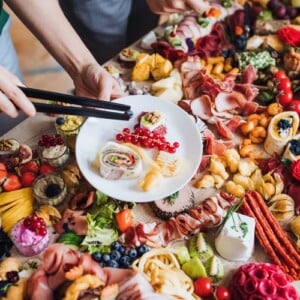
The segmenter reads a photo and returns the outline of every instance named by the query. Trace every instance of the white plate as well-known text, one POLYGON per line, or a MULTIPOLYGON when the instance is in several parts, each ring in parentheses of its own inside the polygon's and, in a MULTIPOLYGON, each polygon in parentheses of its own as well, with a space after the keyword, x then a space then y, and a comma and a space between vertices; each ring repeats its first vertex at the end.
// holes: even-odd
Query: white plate
MULTIPOLYGON (((186 112, 176 105, 170 102, 151 96, 145 95, 139 96, 129 96, 118 99, 116 102, 130 105, 134 115, 130 121, 123 121, 94 118, 88 118, 82 127, 76 141, 76 157, 78 165, 83 175, 92 186, 109 196, 119 200, 135 202, 147 202, 161 199, 168 196, 177 191, 190 181, 197 169, 201 160, 203 147, 200 133, 195 124, 186 112), (165 138, 171 142, 178 141, 180 145, 176 152, 178 156, 184 158, 184 164, 180 173, 173 177, 169 178, 164 178, 159 186, 148 192, 144 192, 138 187, 137 182, 142 178, 149 169, 146 168, 139 178, 127 180, 122 179, 118 180, 109 180, 100 176, 99 171, 94 169, 90 164, 95 159, 100 148, 108 141, 115 141, 115 135, 126 127, 132 129, 137 122, 137 118, 141 112, 147 112, 149 111, 159 111, 166 114, 168 132, 165 138)), ((150 151, 149 154, 154 155, 150 151)))

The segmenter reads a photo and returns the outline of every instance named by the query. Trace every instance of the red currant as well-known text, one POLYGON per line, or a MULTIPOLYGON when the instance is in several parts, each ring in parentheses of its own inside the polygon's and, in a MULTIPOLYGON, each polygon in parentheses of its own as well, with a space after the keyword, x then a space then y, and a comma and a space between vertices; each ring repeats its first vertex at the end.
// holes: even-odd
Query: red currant
POLYGON ((180 144, 180 143, 176 141, 176 142, 173 143, 173 147, 175 148, 179 148, 180 144))
POLYGON ((30 218, 25 218, 23 223, 26 228, 31 228, 32 224, 32 223, 30 218))
POLYGON ((119 134, 116 135, 116 140, 119 141, 123 141, 123 135, 119 133, 119 134))
POLYGON ((125 134, 129 134, 130 133, 130 129, 129 128, 125 128, 121 131, 125 134))

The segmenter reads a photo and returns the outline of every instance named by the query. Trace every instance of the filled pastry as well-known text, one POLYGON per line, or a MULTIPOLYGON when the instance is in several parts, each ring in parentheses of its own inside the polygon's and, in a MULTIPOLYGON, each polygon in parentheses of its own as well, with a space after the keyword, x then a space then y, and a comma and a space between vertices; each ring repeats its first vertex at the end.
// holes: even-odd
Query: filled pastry
POLYGON ((264 144, 264 148, 266 152, 272 155, 273 153, 282 154, 286 145, 290 140, 294 138, 297 132, 299 124, 299 117, 297 113, 293 111, 285 111, 274 116, 271 120, 269 125, 266 139, 264 144))

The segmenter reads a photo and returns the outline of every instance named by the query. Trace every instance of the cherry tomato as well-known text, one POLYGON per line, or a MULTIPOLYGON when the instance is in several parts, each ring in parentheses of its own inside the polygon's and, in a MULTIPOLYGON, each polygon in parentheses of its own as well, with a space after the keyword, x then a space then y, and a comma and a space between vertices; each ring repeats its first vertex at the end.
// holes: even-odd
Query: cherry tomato
POLYGON ((286 73, 282 70, 279 70, 275 72, 274 75, 274 76, 277 81, 281 81, 282 79, 286 79, 287 77, 286 73))
POLYGON ((293 94, 291 90, 287 91, 286 91, 278 94, 277 98, 279 103, 284 106, 290 105, 293 99, 293 94))
POLYGON ((211 279, 206 277, 201 277, 196 280, 195 279, 194 285, 194 289, 196 294, 201 297, 205 297, 209 296, 212 292, 213 288, 211 279))
POLYGON ((291 90, 292 85, 290 79, 288 78, 284 78, 286 79, 282 79, 277 85, 278 92, 279 91, 287 91, 291 90))
POLYGON ((127 208, 117 213, 115 216, 118 229, 122 232, 125 232, 128 228, 133 226, 134 222, 132 213, 130 209, 127 208))
POLYGON ((292 110, 296 112, 300 115, 300 99, 298 100, 299 99, 291 101, 290 106, 292 110))
POLYGON ((214 293, 215 297, 216 300, 229 300, 231 299, 231 295, 229 289, 224 286, 217 286, 215 289, 214 293))

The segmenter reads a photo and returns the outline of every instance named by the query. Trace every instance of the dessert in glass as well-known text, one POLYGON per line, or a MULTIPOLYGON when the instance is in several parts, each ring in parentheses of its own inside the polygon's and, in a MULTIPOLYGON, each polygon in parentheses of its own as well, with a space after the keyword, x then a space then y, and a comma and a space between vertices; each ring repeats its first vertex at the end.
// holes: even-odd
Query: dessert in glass
POLYGON ((45 223, 43 219, 34 215, 32 215, 18 221, 14 226, 10 234, 10 238, 18 250, 22 255, 29 256, 34 256, 42 252, 47 246, 49 242, 49 234, 45 223))
POLYGON ((67 196, 67 187, 63 178, 59 174, 55 173, 45 173, 36 178, 33 184, 33 195, 36 201, 40 204, 46 204, 55 206, 61 204, 67 196))
POLYGON ((60 134, 52 134, 44 133, 38 142, 39 150, 39 155, 41 160, 56 168, 62 167, 68 160, 69 158, 69 147, 66 145, 64 140, 60 134))
POLYGON ((55 123, 57 132, 65 139, 66 143, 69 147, 72 152, 75 152, 75 149, 76 139, 80 129, 85 120, 85 118, 81 116, 76 116, 68 115, 66 116, 57 118, 55 123))

